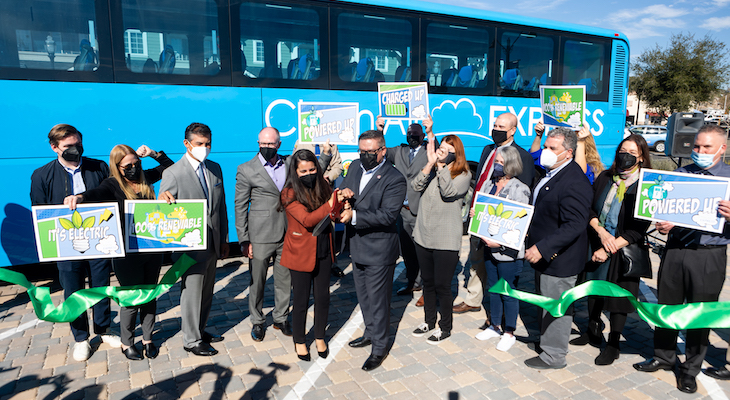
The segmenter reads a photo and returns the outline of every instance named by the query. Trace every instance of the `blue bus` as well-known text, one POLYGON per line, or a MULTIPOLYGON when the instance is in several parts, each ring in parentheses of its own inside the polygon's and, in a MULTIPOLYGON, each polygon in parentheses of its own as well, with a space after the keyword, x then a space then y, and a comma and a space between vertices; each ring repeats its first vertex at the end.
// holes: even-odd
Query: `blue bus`
MULTIPOLYGON (((4 0, 0 2, 0 110, 6 134, 13 138, 0 156, 3 213, 0 234, 0 266, 35 264, 37 260, 31 223, 29 192, 31 171, 55 158, 47 142, 47 132, 57 123, 71 123, 84 134, 85 155, 105 160, 114 144, 147 145, 156 150, 165 150, 175 161, 183 155, 183 131, 190 122, 206 122, 213 131, 212 159, 222 164, 227 188, 231 243, 236 241, 233 197, 237 165, 254 157, 258 130, 267 125, 282 131, 282 154, 288 154, 296 140, 296 106, 299 101, 359 102, 361 130, 373 128, 377 114, 377 81, 428 81, 430 106, 436 135, 456 133, 464 140, 469 160, 477 161, 484 146, 491 143, 490 130, 497 115, 509 111, 518 116, 517 143, 529 149, 535 125, 540 119, 539 86, 543 84, 576 84, 586 86, 588 118, 600 152, 607 161, 624 132, 629 48, 625 35, 608 30, 419 1, 229 0, 4 0)), ((388 121, 385 133, 389 147, 404 143, 407 122, 388 121)), ((346 157, 357 149, 340 148, 346 157)))

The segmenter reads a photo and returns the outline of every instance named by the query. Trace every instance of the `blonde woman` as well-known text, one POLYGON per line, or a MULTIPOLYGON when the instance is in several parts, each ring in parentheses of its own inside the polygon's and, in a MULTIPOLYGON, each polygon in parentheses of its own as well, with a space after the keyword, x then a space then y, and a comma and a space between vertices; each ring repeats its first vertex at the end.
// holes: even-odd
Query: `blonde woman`
MULTIPOLYGON (((121 213, 124 208, 124 200, 147 199, 155 199, 154 191, 151 185, 161 179, 163 170, 174 164, 163 152, 157 152, 144 145, 135 151, 129 146, 121 144, 114 147, 110 154, 110 177, 106 179, 96 188, 87 191, 82 194, 67 197, 63 202, 71 209, 75 209, 78 202, 95 202, 118 201, 121 213), (148 156, 156 160, 160 165, 154 169, 142 170, 140 159, 148 156)), ((155 358, 159 352, 152 339, 156 313, 156 300, 143 305, 132 307, 122 307, 120 315, 120 335, 122 343, 122 352, 129 360, 142 360, 143 357, 134 345, 134 332, 136 325, 137 314, 139 313, 142 327, 144 353, 149 358, 155 358)), ((158 253, 131 253, 124 258, 112 260, 112 265, 116 276, 121 286, 130 286, 142 284, 157 284, 162 262, 162 255, 158 253)), ((160 200, 175 200, 169 192, 160 193, 160 200)))

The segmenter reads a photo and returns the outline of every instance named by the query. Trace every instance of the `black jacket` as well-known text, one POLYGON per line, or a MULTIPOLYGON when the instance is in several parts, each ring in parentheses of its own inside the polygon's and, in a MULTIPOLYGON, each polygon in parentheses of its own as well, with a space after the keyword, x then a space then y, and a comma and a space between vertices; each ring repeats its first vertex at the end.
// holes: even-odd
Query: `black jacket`
POLYGON ((593 190, 587 178, 578 164, 571 160, 568 164, 545 184, 536 197, 534 215, 527 235, 527 249, 535 244, 543 258, 532 266, 535 270, 548 275, 558 277, 567 277, 576 275, 583 270, 587 258, 588 246, 587 230, 590 213, 589 209, 593 198, 593 190))
MULTIPOLYGON (((534 161, 530 154, 513 140, 513 141, 510 145, 518 150, 523 166, 522 173, 516 177, 519 180, 529 187, 533 187, 535 174, 534 161)), ((481 172, 488 157, 496 146, 496 144, 490 144, 492 145, 485 146, 481 155, 475 177, 475 182, 478 182, 480 177, 481 172)))
MULTIPOLYGON (((63 204, 64 199, 68 196, 73 194, 73 184, 69 175, 57 159, 54 160, 39 168, 34 171, 31 177, 31 187, 30 196, 32 205, 54 205, 63 204)), ((87 190, 93 189, 99 186, 103 180, 109 176, 109 170, 108 166, 105 162, 100 160, 82 157, 81 170, 83 180, 87 190)))

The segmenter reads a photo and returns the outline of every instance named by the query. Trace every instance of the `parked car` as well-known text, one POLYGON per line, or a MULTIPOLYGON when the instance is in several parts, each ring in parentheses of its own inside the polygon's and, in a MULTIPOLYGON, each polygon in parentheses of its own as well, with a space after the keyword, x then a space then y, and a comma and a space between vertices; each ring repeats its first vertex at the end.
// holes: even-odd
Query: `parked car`
POLYGON ((628 129, 631 134, 638 134, 643 136, 651 150, 663 153, 665 149, 665 144, 667 132, 667 128, 665 126, 649 125, 635 125, 628 129))

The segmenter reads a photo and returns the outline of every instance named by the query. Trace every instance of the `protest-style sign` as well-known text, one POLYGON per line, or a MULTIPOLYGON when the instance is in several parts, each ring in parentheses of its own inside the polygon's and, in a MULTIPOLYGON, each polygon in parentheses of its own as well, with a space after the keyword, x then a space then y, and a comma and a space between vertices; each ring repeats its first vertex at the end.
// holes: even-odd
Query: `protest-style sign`
POLYGON ((155 252, 205 250, 207 245, 207 207, 206 200, 187 200, 169 204, 165 201, 155 200, 125 200, 125 219, 126 251, 130 253, 141 252, 155 252))
POLYGON ((298 143, 321 144, 329 140, 330 144, 357 145, 357 137, 359 133, 359 103, 329 102, 309 102, 299 101, 298 106, 298 143))
POLYGON ((727 200, 730 193, 730 180, 712 176, 647 169, 642 169, 640 173, 636 205, 634 211, 634 217, 659 222, 663 221, 670 222, 677 226, 716 233, 722 233, 726 220, 717 213, 719 200, 727 200))
POLYGON ((534 211, 534 207, 530 205, 483 193, 475 193, 476 197, 474 204, 474 215, 469 224, 468 232, 473 235, 487 239, 503 246, 519 250, 523 245, 534 211))
POLYGON ((379 114, 386 119, 424 120, 430 112, 428 98, 428 87, 426 82, 378 82, 379 114))
POLYGON ((582 85, 566 85, 560 86, 544 85, 540 87, 540 101, 543 117, 543 124, 550 127, 567 127, 573 129, 580 129, 585 122, 585 102, 586 88, 582 85))
POLYGON ((118 204, 113 203, 78 204, 75 210, 70 210, 67 205, 38 206, 32 206, 32 215, 37 251, 41 262, 91 259, 121 257, 125 255, 122 243, 121 221, 118 204))

